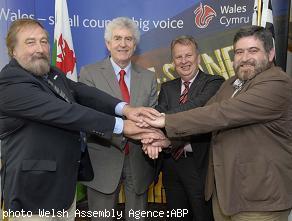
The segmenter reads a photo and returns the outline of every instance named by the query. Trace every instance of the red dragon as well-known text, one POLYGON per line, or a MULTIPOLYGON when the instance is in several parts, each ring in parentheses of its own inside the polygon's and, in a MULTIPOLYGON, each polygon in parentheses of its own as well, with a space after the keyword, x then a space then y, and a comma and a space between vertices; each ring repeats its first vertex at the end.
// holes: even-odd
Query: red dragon
POLYGON ((59 58, 58 60, 57 58, 56 66, 66 73, 66 74, 69 72, 73 73, 74 68, 76 63, 76 59, 73 50, 71 50, 66 40, 64 38, 63 40, 62 33, 58 41, 58 45, 61 49, 61 53, 56 56, 59 58), (58 61, 59 59, 62 61, 58 61))
POLYGON ((204 5, 204 8, 201 2, 200 5, 200 6, 196 8, 194 12, 196 16, 195 17, 195 24, 200 28, 206 28, 209 24, 212 19, 217 15, 213 8, 207 5, 204 5))

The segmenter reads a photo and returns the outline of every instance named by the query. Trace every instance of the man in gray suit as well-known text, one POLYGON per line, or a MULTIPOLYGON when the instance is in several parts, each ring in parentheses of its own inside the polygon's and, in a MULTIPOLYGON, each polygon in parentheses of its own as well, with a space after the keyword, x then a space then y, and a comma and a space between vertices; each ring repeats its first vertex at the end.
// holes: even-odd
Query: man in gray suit
MULTIPOLYGON (((121 183, 124 184, 125 195, 126 199, 125 208, 126 213, 125 216, 127 220, 135 220, 133 216, 133 211, 145 211, 147 203, 147 191, 154 178, 154 161, 144 154, 141 148, 140 143, 136 141, 128 140, 127 144, 117 148, 99 140, 88 139, 88 143, 89 151, 95 175, 93 181, 85 183, 88 188, 88 198, 89 210, 94 211, 101 211, 114 209, 118 199, 121 183)), ((118 98, 123 99, 128 102, 133 106, 147 106, 154 107, 157 103, 157 81, 154 73, 137 66, 130 61, 132 57, 139 41, 140 35, 137 25, 130 18, 120 17, 112 20, 107 26, 104 34, 106 46, 110 53, 109 57, 102 61, 82 67, 80 75, 80 81, 90 86, 93 86, 118 98), (125 89, 130 93, 125 96, 125 89)), ((104 216, 92 220, 107 220, 104 216)))

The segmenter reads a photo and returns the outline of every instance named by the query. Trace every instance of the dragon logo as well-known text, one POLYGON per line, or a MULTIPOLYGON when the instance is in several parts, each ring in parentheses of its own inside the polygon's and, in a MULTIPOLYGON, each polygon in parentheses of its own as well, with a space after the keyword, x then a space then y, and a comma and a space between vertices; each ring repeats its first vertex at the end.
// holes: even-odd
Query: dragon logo
POLYGON ((217 16, 217 15, 213 8, 208 5, 204 5, 204 7, 201 2, 199 6, 199 7, 196 8, 194 12, 195 14, 195 23, 197 27, 202 28, 206 28, 209 24, 212 19, 217 16))
POLYGON ((61 51, 61 53, 57 55, 57 57, 56 66, 62 70, 67 74, 69 72, 73 73, 74 68, 76 63, 76 58, 74 54, 73 50, 71 50, 66 40, 64 38, 63 40, 62 34, 61 34, 58 40, 58 46, 60 47, 61 51), (58 61, 59 60, 61 61, 58 61))

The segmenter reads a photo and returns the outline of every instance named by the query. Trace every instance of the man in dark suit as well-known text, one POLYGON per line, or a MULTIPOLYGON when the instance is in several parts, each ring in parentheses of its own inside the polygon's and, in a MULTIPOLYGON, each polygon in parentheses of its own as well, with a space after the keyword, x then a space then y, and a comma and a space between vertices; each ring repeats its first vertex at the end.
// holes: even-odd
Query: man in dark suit
MULTIPOLYGON (((81 151, 84 151, 84 136, 80 136, 80 132, 87 133, 102 139, 112 139, 113 133, 117 135, 123 133, 136 139, 139 131, 134 123, 114 116, 123 114, 129 119, 138 120, 137 116, 143 112, 156 113, 149 108, 133 108, 117 99, 99 90, 81 83, 77 83, 70 80, 59 70, 50 66, 49 42, 47 33, 38 21, 30 19, 21 19, 12 23, 7 35, 7 47, 11 61, 2 70, 0 74, 0 119, 1 153, 3 161, 1 177, 5 211, 23 211, 30 215, 39 213, 42 209, 47 212, 67 211, 63 218, 67 220, 74 220, 75 205, 74 200, 81 151)), ((10 217, 10 220, 31 220, 31 217, 10 217)), ((41 219, 37 214, 34 220, 41 219)))
MULTIPOLYGON (((206 202, 204 198, 204 188, 206 173, 209 145, 210 145, 210 134, 189 137, 185 142, 181 142, 179 146, 167 153, 163 152, 163 164, 162 169, 163 183, 166 193, 166 199, 169 210, 176 209, 188 209, 188 214, 183 218, 177 218, 173 217, 169 220, 202 221, 209 221, 213 220, 211 202, 206 202)), ((171 42, 171 53, 174 66, 179 78, 163 83, 160 91, 157 109, 161 112, 167 113, 178 112, 202 106, 214 95, 224 81, 223 77, 206 74, 199 69, 200 57, 197 43, 193 37, 189 36, 180 36, 171 42)))
POLYGON ((206 199, 210 199, 212 195, 214 217, 216 221, 263 221, 267 220, 280 221, 287 221, 292 205, 292 172, 291 168, 292 154, 292 81, 291 77, 273 64, 275 53, 272 34, 263 27, 251 26, 242 28, 236 33, 233 43, 234 51, 234 60, 233 64, 235 75, 226 81, 212 98, 208 102, 206 106, 175 114, 167 114, 153 121, 145 119, 151 126, 165 127, 168 136, 177 137, 203 133, 212 132, 212 144, 207 176, 205 195, 206 199))
MULTIPOLYGON (((133 216, 133 211, 146 211, 148 189, 154 178, 154 161, 144 154, 142 150, 139 142, 129 140, 124 151, 112 145, 108 145, 95 139, 89 139, 89 151, 95 175, 94 179, 90 182, 85 183, 88 188, 88 199, 89 209, 93 211, 103 211, 106 209, 110 211, 116 207, 119 195, 121 185, 123 182, 125 193, 125 216, 126 220, 136 220, 133 216), (132 211, 132 216, 128 216, 131 209, 132 211)), ((95 87, 120 99, 125 99, 121 86, 121 71, 126 73, 123 77, 129 94, 128 101, 133 106, 147 106, 152 107, 157 104, 157 81, 154 73, 138 66, 131 61, 133 55, 140 38, 139 29, 132 19, 124 17, 117 17, 107 24, 104 35, 107 48, 111 55, 102 61, 82 67, 80 75, 80 81, 90 86, 95 87)), ((92 220, 113 220, 114 218, 97 217, 92 220)), ((139 219, 144 221, 144 218, 139 219)))

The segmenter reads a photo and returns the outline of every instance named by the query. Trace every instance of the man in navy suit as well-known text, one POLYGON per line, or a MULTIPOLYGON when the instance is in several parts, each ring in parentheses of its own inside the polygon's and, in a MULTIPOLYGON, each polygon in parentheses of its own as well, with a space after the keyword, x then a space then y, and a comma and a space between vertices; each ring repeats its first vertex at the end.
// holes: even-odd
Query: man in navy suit
MULTIPOLYGON (((201 135, 188 137, 185 141, 174 144, 172 142, 173 148, 167 153, 163 151, 163 164, 162 169, 163 183, 166 193, 167 206, 169 210, 176 209, 188 209, 188 214, 183 218, 177 218, 173 217, 169 220, 202 221, 209 221, 213 220, 211 203, 204 200, 204 187, 206 174, 208 154, 210 143, 210 134, 203 134, 201 135)), ((179 76, 179 78, 166 82, 161 85, 161 90, 159 96, 158 105, 155 109, 165 113, 172 113, 179 112, 202 106, 214 95, 224 81, 223 77, 207 74, 199 70, 200 57, 197 43, 193 37, 189 36, 180 36, 171 42, 171 53, 176 72, 179 76)))
MULTIPOLYGON (((6 41, 9 55, 11 60, 2 70, 0 74, 0 125, 1 153, 3 160, 3 167, 1 172, 2 188, 5 210, 14 212, 21 211, 36 214, 41 210, 48 211, 52 216, 53 211, 67 211, 63 218, 67 220, 74 220, 75 203, 74 199, 82 145, 84 136, 80 136, 80 132, 86 133, 101 139, 110 140, 114 134, 118 135, 122 133, 133 138, 141 138, 139 133, 142 132, 133 121, 125 120, 115 116, 124 116, 135 121, 139 121, 139 115, 143 113, 148 114, 157 113, 152 108, 133 108, 117 99, 97 89, 70 80, 58 69, 50 66, 49 44, 48 35, 44 28, 38 21, 30 19, 21 19, 12 23, 8 32, 6 41)), ((13 213, 9 220, 31 220, 31 217, 13 217, 13 213)), ((34 220, 42 219, 37 214, 34 220)))

